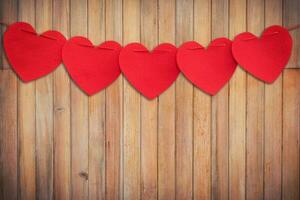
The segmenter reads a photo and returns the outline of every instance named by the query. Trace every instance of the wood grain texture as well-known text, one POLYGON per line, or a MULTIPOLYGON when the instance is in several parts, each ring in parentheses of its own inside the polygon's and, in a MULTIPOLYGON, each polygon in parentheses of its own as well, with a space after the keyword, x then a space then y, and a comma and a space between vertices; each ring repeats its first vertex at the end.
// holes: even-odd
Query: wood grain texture
MULTIPOLYGON (((269 199, 275 200, 277 199, 281 199, 282 195, 282 190, 281 192, 282 184, 281 185, 282 177, 282 75, 280 75, 278 79, 272 84, 265 84, 265 120, 264 155, 264 192, 264 198, 268 200, 269 199)), ((282 0, 265 0, 265 27, 273 24, 282 24, 282 0)))
MULTIPOLYGON (((245 173, 246 165, 246 74, 241 68, 237 68, 230 82, 229 90, 230 94, 229 99, 229 198, 233 200, 241 200, 245 199, 245 194, 246 172, 245 173)), ((231 0, 230 3, 230 22, 229 35, 231 39, 237 34, 246 30, 246 1, 240 0, 231 0)))
MULTIPOLYGON (((74 199, 87 199, 89 194, 89 154, 89 100, 87 96, 73 83, 71 85, 71 182, 72 186, 71 191, 72 191, 71 198, 74 199)), ((71 36, 81 35, 86 37, 88 32, 87 9, 87 0, 75 0, 71 2, 70 13, 70 27, 71 36)))
MULTIPOLYGON (((263 190, 264 160, 264 144, 263 146, 264 133, 264 83, 258 80, 251 75, 247 73, 247 120, 246 129, 247 127, 246 140, 247 144, 246 149, 246 160, 247 158, 246 165, 246 199, 261 200, 264 198, 263 190)), ((263 0, 254 0, 252 1, 247 1, 247 30, 259 36, 264 28, 264 9, 265 9, 263 0)))
MULTIPOLYGON (((133 88, 127 80, 125 80, 123 90, 124 98, 123 103, 124 107, 123 120, 123 157, 123 174, 124 178, 123 183, 124 199, 141 199, 141 131, 141 97, 139 93, 133 88)), ((141 21, 140 14, 141 5, 139 0, 123 0, 123 41, 125 45, 131 42, 140 42, 140 29, 141 21)))
MULTIPOLYGON (((70 170, 71 162, 71 127, 70 120, 71 122, 70 110, 70 79, 62 64, 53 74, 53 94, 54 117, 53 128, 54 132, 53 139, 54 169, 53 176, 54 182, 53 191, 53 195, 54 199, 70 199, 71 185, 71 168, 70 170)), ((60 31, 62 33, 67 37, 68 37, 70 33, 69 22, 69 10, 70 12, 69 0, 53 0, 53 28, 60 31)))
MULTIPOLYGON (((212 97, 212 119, 211 123, 212 131, 211 135, 212 139, 212 166, 212 199, 229 199, 229 132, 229 83, 227 83, 220 91, 218 94, 212 97)), ((211 39, 215 39, 219 37, 229 37, 229 1, 217 0, 212 0, 212 20, 211 29, 212 35, 211 39)))
MULTIPOLYGON (((89 199, 105 199, 105 136, 106 126, 105 128, 106 105, 105 100, 106 90, 102 90, 102 91, 96 94, 89 98, 89 145, 88 143, 89 151, 88 155, 89 177, 89 190, 89 199)), ((105 0, 88 0, 88 37, 95 46, 105 41, 105 0)))
MULTIPOLYGON (((158 97, 158 163, 158 199, 175 199, 175 132, 175 84, 174 84, 165 91, 165 92, 158 97)), ((165 42, 175 43, 175 8, 176 4, 175 0, 159 0, 158 5, 158 19, 159 33, 158 31, 159 43, 165 42)))
MULTIPOLYGON (((158 109, 157 104, 157 98, 150 100, 144 97, 141 97, 141 163, 141 199, 157 199, 157 122, 158 109)), ((158 7, 157 0, 141 0, 141 41, 150 51, 157 45, 158 37, 158 13, 157 9, 158 7)))
MULTIPOLYGON (((36 133, 36 110, 35 103, 36 105, 35 94, 35 82, 25 84, 19 80, 18 85, 18 148, 19 170, 19 179, 18 198, 23 199, 36 199, 36 133)), ((35 0, 29 1, 19 1, 18 10, 18 14, 19 20, 31 23, 34 27, 35 23, 35 0)))
MULTIPOLYGON (((18 107, 18 100, 17 96, 18 92, 18 85, 17 78, 13 72, 9 70, 0 70, 0 120, 1 118, 0 125, 0 185, 4 186, 0 188, 0 199, 7 199, 16 200, 18 196, 18 125, 17 127, 18 119, 17 111, 18 107)), ((18 1, 10 1, 6 0, 0 2, 1 8, 1 14, 0 16, 2 21, 12 21, 17 20, 18 9, 17 11, 18 1), (4 12, 7 10, 11 11, 8 13, 4 12)), ((9 68, 8 64, 3 51, 1 47, 0 53, 1 52, 2 59, 0 61, 1 65, 0 69, 4 69, 9 68)), ((3 26, 3 32, 5 29, 3 26)))
MULTIPOLYGON (((53 193, 53 126, 53 76, 54 75, 50 74, 45 77, 36 81, 36 146, 36 163, 37 189, 37 199, 52 199, 53 193)), ((52 29, 52 0, 36 0, 35 5, 37 19, 36 17, 36 28, 37 32, 42 32, 46 30, 52 29)))
MULTIPOLYGON (((300 7, 300 1, 298 0, 283 0, 283 10, 283 14, 281 14, 281 12, 278 13, 280 18, 281 15, 283 15, 283 25, 286 27, 292 27, 298 24, 300 24, 300 11, 299 13, 300 7)), ((293 39, 293 44, 292 53, 291 57, 287 66, 287 68, 300 68, 300 30, 298 29, 290 32, 291 35, 293 39)))
POLYGON ((300 97, 300 78, 299 80, 300 71, 293 69, 289 69, 284 72, 283 79, 283 153, 282 157, 283 161, 282 182, 282 199, 286 200, 299 199, 300 196, 299 191, 300 186, 299 179, 300 175, 299 171, 300 167, 299 158, 299 140, 300 132, 299 125, 300 97))
MULTIPOLYGON (((176 199, 192 199, 193 191, 193 122, 193 86, 181 73, 176 82, 176 119, 175 123, 176 131, 176 176, 176 199)), ((193 39, 193 1, 189 0, 185 1, 176 0, 176 44, 179 45, 185 41, 193 39)))
POLYGON ((0 192, 0 199, 8 199, 15 200, 17 199, 18 171, 18 162, 17 125, 17 80, 15 76, 12 71, 8 70, 0 70, 0 97, 1 101, 0 108, 0 119, 1 117, 0 126, 0 171, 1 169, 0 178, 0 185, 2 185, 0 192))
MULTIPOLYGON (((270 199, 299 200, 300 181, 299 174, 299 108, 300 104, 299 87, 300 74, 299 69, 299 30, 291 32, 294 42, 293 53, 287 68, 274 84, 265 84, 238 68, 229 84, 225 85, 218 94, 212 97, 207 95, 195 87, 181 74, 178 79, 170 88, 157 98, 150 101, 139 94, 122 75, 106 89, 91 97, 87 97, 70 78, 63 65, 49 75, 27 84, 23 83, 9 67, 4 54, 0 53, 0 199, 189 199, 270 199)), ((159 43, 168 42, 178 45, 189 40, 195 40, 206 47, 213 38, 226 37, 233 39, 236 34, 247 30, 258 35, 269 25, 278 24, 289 26, 299 23, 299 0, 123 0, 1 0, 0 20, 11 23, 17 20, 31 23, 40 33, 52 28, 61 32, 67 37, 78 35, 88 37, 96 45, 106 40, 116 40, 124 45, 133 42, 142 42, 150 50, 159 43)), ((6 27, 1 27, 2 34, 6 27)))
MULTIPOLYGON (((110 200, 111 199, 122 199, 123 194, 122 173, 122 154, 121 149, 123 133, 123 75, 120 75, 120 77, 106 89, 106 198, 110 200)), ((106 1, 106 32, 105 30, 107 40, 114 40, 122 44, 122 5, 123 7, 122 0, 114 0, 110 1, 106 1)))
MULTIPOLYGON (((193 199, 211 199, 211 155, 211 118, 212 120, 211 111, 211 96, 206 94, 202 91, 195 87, 194 86, 193 103, 193 133, 193 160, 193 199)), ((211 39, 211 0, 198 0, 194 2, 194 39, 198 41, 203 45, 208 45, 211 39)))
MULTIPOLYGON (((2 0, 0 3, 1 8, 0 9, 0 20, 1 22, 9 24, 14 22, 17 21, 18 13, 18 0, 2 0)), ((2 36, 0 40, 1 41, 0 48, 0 56, 1 54, 0 61, 0 69, 8 69, 10 68, 9 63, 3 50, 3 47, 2 36)), ((0 29, 2 34, 3 33, 4 33, 7 27, 1 25, 0 29)))

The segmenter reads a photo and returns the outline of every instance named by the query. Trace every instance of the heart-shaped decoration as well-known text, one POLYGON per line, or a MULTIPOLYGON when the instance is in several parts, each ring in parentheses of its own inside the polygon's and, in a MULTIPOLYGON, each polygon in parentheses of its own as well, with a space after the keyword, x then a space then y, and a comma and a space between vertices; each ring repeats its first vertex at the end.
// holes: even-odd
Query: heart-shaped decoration
POLYGON ((73 37, 67 42, 63 48, 62 56, 63 58, 63 62, 67 70, 74 81, 86 94, 91 95, 95 94, 109 85, 115 80, 117 79, 121 72, 120 70, 118 57, 119 57, 121 46, 119 43, 112 41, 107 41, 103 43, 98 46, 94 46, 87 38, 81 37, 73 37))
POLYGON ((194 41, 187 42, 181 45, 182 46, 178 49, 177 58, 177 62, 180 69, 187 78, 195 85, 200 89, 209 94, 212 95, 216 94, 231 78, 236 68, 237 64, 232 55, 231 48, 232 43, 229 39, 225 38, 219 38, 212 41, 206 49, 201 45, 194 41))
POLYGON ((136 43, 132 43, 124 47, 121 52, 119 58, 121 70, 126 77, 129 82, 142 94, 149 99, 153 99, 159 95, 164 91, 175 81, 178 76, 180 72, 177 67, 176 60, 176 55, 177 49, 174 45, 166 43, 159 45, 150 52, 142 44, 136 43))
POLYGON ((290 58, 292 46, 292 39, 287 29, 280 26, 271 26, 264 30, 264 31, 260 38, 257 37, 251 33, 247 32, 242 33, 236 36, 233 42, 232 50, 234 57, 241 66, 244 69, 255 77, 268 83, 275 81, 282 71, 290 58))
POLYGON ((22 81, 27 82, 37 79, 48 74, 58 67, 62 60, 61 56, 61 52, 62 48, 66 41, 65 37, 60 33, 56 31, 48 31, 38 35, 31 25, 27 23, 22 22, 18 22, 9 26, 4 34, 4 48, 8 59, 14 71, 15 71, 22 81))

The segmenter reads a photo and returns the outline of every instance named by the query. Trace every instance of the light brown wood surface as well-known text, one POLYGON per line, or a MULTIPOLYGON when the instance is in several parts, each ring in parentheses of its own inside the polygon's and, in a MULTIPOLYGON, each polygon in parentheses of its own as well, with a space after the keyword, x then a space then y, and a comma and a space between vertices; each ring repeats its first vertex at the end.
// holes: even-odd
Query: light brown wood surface
MULTIPOLYGON (((138 93, 122 75, 106 89, 91 97, 87 97, 72 81, 62 65, 52 73, 36 81, 24 85, 10 68, 1 45, 0 72, 0 200, 26 199, 40 199, 157 199, 164 200, 175 199, 224 200, 229 199, 246 200, 298 200, 300 196, 300 113, 300 53, 300 30, 291 32, 294 42, 293 53, 287 68, 273 84, 265 84, 238 67, 229 83, 215 96, 211 97, 195 87, 181 74, 177 81, 160 96, 150 101, 138 93)), ((52 29, 60 31, 68 38, 79 35, 88 37, 96 45, 106 40, 115 40, 124 45, 133 42, 141 42, 150 50, 160 43, 169 42, 178 46, 187 40, 195 40, 205 46, 212 40, 219 37, 227 37, 231 39, 240 32, 249 31, 259 36, 265 27, 275 24, 289 26, 300 23, 300 0, 36 0, 0 0, 0 21, 11 23, 18 20, 29 22, 40 32, 52 29)), ((5 32, 5 27, 1 26, 1 33, 5 32)))
MULTIPOLYGON (((247 110, 248 108, 247 117, 247 121, 246 128, 247 126, 246 141, 246 153, 247 157, 246 170, 246 175, 247 177, 246 182, 247 186, 246 191, 246 199, 256 199, 260 200, 264 197, 263 193, 264 163, 264 118, 264 90, 264 84, 256 79, 252 75, 247 75, 247 110), (257 148, 252 148, 255 146, 257 148)), ((264 27, 264 15, 265 11, 264 6, 264 0, 256 0, 252 1, 247 1, 247 29, 255 34, 259 34, 264 27)))

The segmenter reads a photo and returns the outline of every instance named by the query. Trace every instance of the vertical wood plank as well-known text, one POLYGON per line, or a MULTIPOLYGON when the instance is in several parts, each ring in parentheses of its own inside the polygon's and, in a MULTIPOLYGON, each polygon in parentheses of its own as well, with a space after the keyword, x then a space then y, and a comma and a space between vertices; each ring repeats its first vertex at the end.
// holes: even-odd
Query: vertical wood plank
MULTIPOLYGON (((194 199, 208 200, 211 199, 211 172, 212 174, 211 167, 211 96, 203 92, 196 87, 194 87, 194 94, 193 98, 194 104, 193 118, 194 120, 193 124, 194 138, 194 150, 193 148, 194 153, 193 174, 194 182, 193 189, 194 195, 194 199)), ((194 0, 194 40, 198 41, 201 45, 208 45, 211 39, 211 0, 194 0)))
MULTIPOLYGON (((88 170, 88 150, 89 152, 88 143, 89 136, 88 103, 88 98, 73 82, 71 85, 71 134, 72 132, 71 141, 71 168, 72 174, 71 178, 72 184, 72 199, 88 199, 88 181, 89 177, 88 170)), ((87 36, 87 0, 72 0, 71 5, 71 10, 70 14, 71 18, 71 36, 75 36, 80 35, 87 36)))
MULTIPOLYGON (((89 97, 89 165, 89 199, 105 199, 105 114, 105 90, 99 91, 99 93, 89 97)), ((104 41, 105 41, 105 0, 88 0, 88 37, 94 45, 97 45, 104 41)))
MULTIPOLYGON (((245 142, 246 132, 246 73, 238 67, 230 82, 229 110, 229 198, 233 200, 237 199, 241 200, 245 199, 245 188, 246 182, 245 178, 246 172, 246 146, 245 142)), ((246 25, 246 0, 231 0, 230 3, 230 25, 229 34, 232 39, 236 34, 245 31, 246 25)))
POLYGON ((284 71, 283 80, 283 156, 283 169, 282 186, 283 192, 282 199, 287 200, 299 199, 300 195, 299 194, 300 183, 299 182, 299 171, 300 167, 299 162, 299 140, 300 132, 299 123, 300 117, 299 113, 300 109, 300 73, 299 69, 296 70, 292 69, 288 69, 284 71))
MULTIPOLYGON (((36 81, 36 155, 36 159, 37 193, 37 199, 52 199, 53 191, 53 126, 53 76, 54 75, 50 74, 46 76, 41 78, 36 81)), ((38 33, 47 30, 52 29, 52 0, 36 0, 36 29, 38 33)))
MULTIPOLYGON (((283 0, 283 22, 285 27, 289 27, 294 26, 298 24, 300 24, 300 11, 299 13, 300 7, 300 1, 298 0, 283 0)), ((293 39, 293 45, 291 57, 288 64, 287 64, 286 68, 300 68, 300 29, 298 29, 290 32, 291 35, 293 39)))
MULTIPOLYGON (((265 171, 264 178, 265 185, 264 186, 264 192, 265 190, 264 198, 268 200, 269 199, 276 200, 281 198, 282 193, 281 189, 282 166, 282 75, 280 75, 278 79, 274 83, 270 84, 265 84, 265 140, 264 171, 265 171)), ((265 26, 267 27, 274 24, 282 24, 282 0, 265 0, 265 26)))
MULTIPOLYGON (((71 159, 70 142, 71 144, 70 115, 70 78, 65 70, 62 64, 54 73, 53 78, 54 112, 54 136, 53 141, 54 155, 54 184, 53 193, 54 199, 70 199, 71 183, 70 185, 71 171, 70 166, 71 159)), ((54 29, 59 30, 65 37, 69 37, 69 0, 53 0, 53 25, 54 29)))
MULTIPOLYGON (((18 136, 19 176, 19 180, 18 197, 21 199, 36 199, 36 169, 35 150, 36 146, 35 143, 36 139, 35 137, 36 133, 35 116, 36 112, 35 107, 35 82, 27 83, 26 84, 19 80, 18 89, 18 136)), ((19 3, 19 20, 22 21, 28 22, 34 26, 35 24, 35 0, 22 1, 20 0, 19 3)))
MULTIPOLYGON (((193 179, 192 175, 193 169, 193 86, 181 73, 176 82, 176 199, 191 199, 193 194, 193 179)), ((176 0, 176 44, 179 45, 185 41, 193 39, 193 0, 188 0, 184 1, 176 0)))
MULTIPOLYGON (((140 105, 140 95, 130 84, 127 80, 124 83, 124 112, 123 149, 124 159, 123 170, 124 180, 123 184, 124 194, 124 199, 140 199, 141 196, 140 191, 140 155, 141 157, 140 148, 140 105)), ((140 40, 140 0, 123 0, 123 24, 124 44, 127 44, 131 42, 135 42, 140 40)))
MULTIPOLYGON (((0 15, 0 21, 7 24, 14 23, 16 20, 17 22, 18 12, 18 0, 2 0, 0 3, 1 8, 0 9, 1 14, 0 15)), ((10 67, 4 51, 3 50, 3 37, 1 37, 0 42, 1 40, 0 49, 0 53, 1 57, 0 58, 0 69, 9 69, 10 67)), ((6 27, 1 25, 0 24, 1 36, 2 36, 6 29, 6 27)))
MULTIPOLYGON (((158 109, 158 199, 175 199, 175 83, 170 87, 163 93, 159 96, 158 109)), ((175 40, 175 0, 159 0, 158 21, 159 19, 159 42, 169 42, 174 44, 175 40)))
MULTIPOLYGON (((17 97, 18 93, 17 82, 17 78, 15 74, 11 71, 2 69, 9 68, 4 52, 2 48, 2 40, 1 38, 0 53, 1 51, 0 68, 0 136, 0 183, 1 187, 0 192, 0 199, 8 199, 15 200, 17 199, 18 173, 18 142, 17 111, 17 97)), ((2 22, 9 22, 17 20, 18 4, 17 0, 12 1, 4 0, 0 2, 1 8, 1 13, 0 18, 2 22)), ((1 27, 1 30, 5 31, 5 27, 1 27)))
MULTIPOLYGON (((141 182, 141 195, 142 199, 157 199, 157 98, 150 100, 143 96, 141 98, 141 182)), ((157 36, 158 31, 157 22, 157 0, 141 0, 141 42, 149 49, 154 48, 157 44, 157 36)))
MULTIPOLYGON (((228 158, 229 152, 229 82, 216 95, 212 97, 212 199, 228 199, 229 197, 229 156, 228 158)), ((220 37, 228 37, 229 31, 228 29, 229 25, 229 1, 217 0, 212 0, 212 39, 220 37)))
MULTIPOLYGON (((247 123, 247 133, 246 137, 247 147, 247 166, 246 177, 247 175, 246 184, 246 198, 256 200, 263 199, 263 176, 264 172, 263 165, 263 156, 264 148, 263 150, 264 130, 264 83, 258 80, 249 74, 247 74, 247 117, 246 115, 247 123)), ((254 0, 252 1, 247 1, 247 30, 250 32, 259 36, 264 28, 264 0, 254 0)))
MULTIPOLYGON (((106 89, 106 198, 110 200, 111 199, 122 199, 121 159, 121 152, 123 124, 122 118, 123 112, 123 77, 121 74, 120 77, 106 89)), ((122 0, 111 0, 106 2, 106 40, 114 40, 122 44, 122 0)))
POLYGON ((15 74, 9 70, 0 70, 0 119, 1 117, 0 126, 0 189, 0 199, 7 200, 17 200, 17 178, 18 174, 17 167, 17 150, 18 148, 17 141, 17 80, 15 74))

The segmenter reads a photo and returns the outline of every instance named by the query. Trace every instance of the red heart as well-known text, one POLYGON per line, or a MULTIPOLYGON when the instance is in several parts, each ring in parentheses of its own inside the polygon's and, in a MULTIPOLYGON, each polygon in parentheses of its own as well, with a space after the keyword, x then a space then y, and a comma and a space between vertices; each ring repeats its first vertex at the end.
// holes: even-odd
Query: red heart
POLYGON ((184 43, 178 50, 177 57, 177 62, 180 69, 187 78, 195 85, 202 90, 211 95, 216 94, 229 80, 233 74, 236 68, 237 64, 232 55, 231 48, 231 41, 226 38, 219 38, 212 41, 206 49, 201 45, 196 42, 192 41, 184 43))
POLYGON ((4 34, 4 48, 8 59, 13 69, 24 82, 32 81, 48 74, 58 67, 62 60, 61 57, 61 50, 66 41, 65 37, 60 33, 56 31, 47 31, 40 35, 38 35, 31 25, 27 23, 22 22, 18 22, 9 26, 4 34))
POLYGON ((112 41, 107 41, 103 43, 98 46, 94 46, 87 38, 81 37, 73 37, 67 42, 63 48, 62 57, 66 68, 72 78, 79 87, 85 92, 89 95, 93 95, 106 87, 114 81, 120 75, 120 71, 118 58, 121 48, 120 44, 116 42, 112 41))
POLYGON ((180 72, 177 67, 176 60, 176 56, 177 48, 171 44, 166 43, 158 45, 151 53, 142 44, 136 43, 131 43, 126 46, 121 52, 119 58, 121 70, 131 84, 141 93, 148 98, 151 99, 156 97, 169 87, 176 79, 180 72))
POLYGON ((264 31, 260 39, 251 33, 247 32, 242 33, 235 37, 232 47, 232 51, 235 58, 240 65, 247 71, 254 76, 268 83, 273 83, 280 74, 290 58, 292 46, 292 39, 287 29, 280 26, 272 26, 264 30, 264 31))

